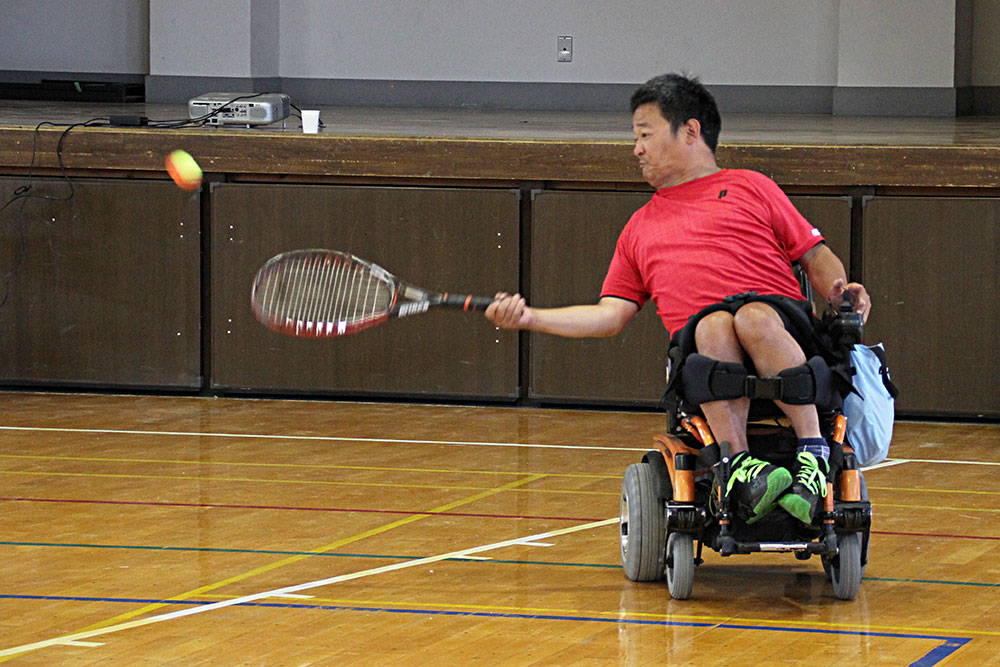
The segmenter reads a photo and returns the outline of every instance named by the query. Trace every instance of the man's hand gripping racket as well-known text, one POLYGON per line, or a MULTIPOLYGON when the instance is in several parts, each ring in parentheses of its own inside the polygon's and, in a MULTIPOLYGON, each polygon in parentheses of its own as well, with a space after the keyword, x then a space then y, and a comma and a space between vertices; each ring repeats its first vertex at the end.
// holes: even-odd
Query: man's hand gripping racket
POLYGON ((431 292, 403 282, 381 267, 344 252, 318 249, 289 251, 275 256, 262 266, 254 279, 251 298, 254 314, 260 322, 273 331, 296 337, 315 338, 337 337, 352 334, 382 323, 393 317, 404 317, 424 312, 434 306, 458 307, 467 310, 483 310, 493 302, 494 298, 431 292))

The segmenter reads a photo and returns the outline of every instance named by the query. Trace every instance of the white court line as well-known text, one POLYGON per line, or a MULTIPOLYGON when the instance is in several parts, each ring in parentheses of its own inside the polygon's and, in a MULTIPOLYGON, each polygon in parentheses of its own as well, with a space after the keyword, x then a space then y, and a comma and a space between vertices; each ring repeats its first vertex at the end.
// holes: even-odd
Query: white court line
POLYGON ((97 642, 75 641, 70 640, 68 641, 60 642, 60 645, 70 646, 85 647, 94 647, 103 646, 105 643, 97 642))
MULTIPOLYGON (((221 433, 209 432, 125 430, 115 429, 94 429, 14 426, 0 426, 0 431, 22 431, 126 435, 158 435, 200 437, 235 438, 266 439, 344 442, 364 442, 386 444, 427 444, 457 446, 480 446, 588 450, 619 451, 649 451, 651 447, 619 447, 576 445, 561 445, 530 443, 495 442, 481 441, 451 441, 328 436, 221 433)), ((863 471, 907 463, 930 463, 995 466, 1000 466, 1000 462, 959 460, 915 459, 895 458, 879 464, 862 468, 863 471)))
MULTIPOLYGON (((902 463, 924 463, 947 464, 970 465, 995 466, 1000 466, 1000 462, 986 461, 956 460, 919 459, 908 458, 910 459, 891 459, 891 465, 902 463)), ((872 465, 872 468, 877 467, 872 465)), ((862 470, 867 470, 867 467, 862 470)))
POLYGON ((200 605, 164 614, 105 627, 0 650, 0 657, 15 655, 55 645, 62 645, 116 632, 215 610, 268 598, 283 596, 305 590, 441 561, 511 546, 520 545, 557 536, 604 526, 619 522, 619 517, 569 527, 438 555, 394 564, 281 588, 205 605, 200 605))
POLYGON ((470 441, 450 441, 328 436, 282 435, 264 434, 210 433, 178 431, 160 431, 70 428, 9 426, 0 426, 0 430, 70 433, 135 435, 158 435, 227 438, 243 438, 343 442, 363 442, 389 444, 431 444, 457 446, 482 446, 589 450, 626 451, 648 451, 650 448, 639 448, 575 445, 554 445, 550 444, 470 441))
POLYGON ((890 467, 910 462, 909 460, 903 459, 890 459, 874 465, 862 467, 861 470, 865 472, 882 468, 890 467))

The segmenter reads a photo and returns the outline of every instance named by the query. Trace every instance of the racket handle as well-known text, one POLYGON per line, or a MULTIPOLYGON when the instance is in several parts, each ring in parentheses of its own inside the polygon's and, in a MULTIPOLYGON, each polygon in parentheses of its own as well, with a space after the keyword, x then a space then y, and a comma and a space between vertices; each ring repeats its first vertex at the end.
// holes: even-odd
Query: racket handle
POLYGON ((449 294, 443 294, 442 305, 462 308, 464 310, 484 310, 496 300, 494 298, 469 295, 449 294))

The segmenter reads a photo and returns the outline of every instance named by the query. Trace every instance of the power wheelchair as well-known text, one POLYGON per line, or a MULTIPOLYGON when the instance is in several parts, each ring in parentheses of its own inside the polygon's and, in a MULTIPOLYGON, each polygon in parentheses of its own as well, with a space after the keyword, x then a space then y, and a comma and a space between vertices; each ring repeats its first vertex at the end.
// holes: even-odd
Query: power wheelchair
MULTIPOLYGON (((723 556, 764 552, 791 552, 802 561, 818 555, 839 599, 852 600, 856 597, 867 561, 872 511, 865 482, 850 444, 845 440, 846 420, 841 410, 842 398, 850 389, 849 348, 861 338, 862 322, 847 299, 840 313, 827 313, 820 321, 811 312, 787 313, 799 334, 798 339, 811 341, 806 350, 808 364, 773 378, 759 378, 753 370, 717 363, 714 372, 710 363, 706 382, 705 358, 694 353, 693 326, 687 327, 670 341, 667 391, 664 397, 668 431, 654 437, 654 448, 625 470, 620 505, 620 547, 622 567, 632 581, 658 581, 666 578, 670 595, 677 600, 691 597, 695 568, 706 545, 723 556), (751 455, 788 468, 794 461, 797 438, 772 399, 816 404, 831 453, 826 495, 811 526, 805 525, 778 507, 750 526, 739 515, 724 490, 730 477, 732 456, 727 442, 717 443, 698 407, 701 402, 741 395, 751 397, 748 438, 751 455)), ((765 301, 769 298, 751 293, 726 298, 765 301)))

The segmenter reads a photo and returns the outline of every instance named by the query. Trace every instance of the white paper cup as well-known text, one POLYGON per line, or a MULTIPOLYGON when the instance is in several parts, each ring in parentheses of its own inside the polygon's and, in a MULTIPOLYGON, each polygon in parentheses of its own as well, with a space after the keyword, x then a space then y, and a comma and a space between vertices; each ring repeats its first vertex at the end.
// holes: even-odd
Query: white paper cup
POLYGON ((302 124, 302 128, 303 132, 313 134, 318 132, 319 117, 320 111, 303 109, 301 110, 302 124))

